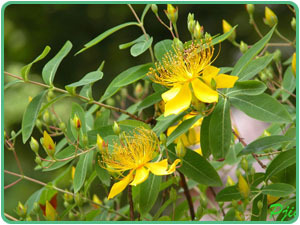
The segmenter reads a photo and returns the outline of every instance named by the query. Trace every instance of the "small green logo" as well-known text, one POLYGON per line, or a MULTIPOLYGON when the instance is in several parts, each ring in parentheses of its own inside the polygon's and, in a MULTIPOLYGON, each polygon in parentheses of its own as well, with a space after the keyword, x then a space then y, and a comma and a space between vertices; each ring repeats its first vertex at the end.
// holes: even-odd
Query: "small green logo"
POLYGON ((286 208, 284 208, 282 204, 278 203, 274 204, 273 203, 270 207, 270 209, 274 208, 273 209, 270 213, 270 219, 271 217, 271 220, 273 215, 277 215, 281 213, 282 213, 282 216, 281 221, 284 221, 286 217, 291 218, 296 216, 296 210, 294 206, 290 208, 289 206, 286 208))

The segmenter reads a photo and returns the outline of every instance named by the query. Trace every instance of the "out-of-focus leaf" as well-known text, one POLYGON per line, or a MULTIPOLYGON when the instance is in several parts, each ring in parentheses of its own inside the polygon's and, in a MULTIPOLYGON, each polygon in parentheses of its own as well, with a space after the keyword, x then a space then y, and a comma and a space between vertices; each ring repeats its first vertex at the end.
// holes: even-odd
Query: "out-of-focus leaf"
POLYGON ((14 85, 19 83, 23 83, 25 81, 21 80, 15 80, 11 81, 4 85, 4 91, 10 87, 14 85))
POLYGON ((39 111, 45 95, 47 92, 47 90, 45 90, 38 95, 33 98, 26 108, 24 114, 23 113, 22 125, 21 130, 22 128, 22 138, 24 144, 28 139, 29 139, 31 135, 37 119, 39 111))
POLYGON ((38 204, 42 191, 43 193, 44 188, 42 188, 38 190, 31 195, 27 200, 25 204, 26 207, 27 205, 27 213, 29 214, 33 211, 34 207, 34 203, 37 202, 38 204))
POLYGON ((148 96, 138 105, 137 110, 142 110, 149 107, 162 100, 161 95, 163 93, 157 92, 154 93, 148 96))
MULTIPOLYGON (((110 176, 107 170, 106 170, 100 166, 98 162, 96 162, 95 165, 95 169, 98 177, 103 184, 108 187, 110 186, 110 182, 111 182, 110 176)), ((98 156, 97 159, 98 161, 98 156)))
POLYGON ((42 71, 42 75, 44 82, 48 85, 53 85, 53 83, 54 77, 58 68, 58 67, 63 59, 64 58, 65 58, 70 51, 72 47, 72 43, 69 41, 67 41, 58 53, 45 65, 42 71))
POLYGON ((285 72, 284 74, 283 81, 282 85, 283 89, 287 90, 289 92, 282 90, 282 100, 285 101, 289 98, 290 94, 287 92, 293 93, 296 87, 296 79, 294 75, 293 74, 291 66, 289 66, 285 72))

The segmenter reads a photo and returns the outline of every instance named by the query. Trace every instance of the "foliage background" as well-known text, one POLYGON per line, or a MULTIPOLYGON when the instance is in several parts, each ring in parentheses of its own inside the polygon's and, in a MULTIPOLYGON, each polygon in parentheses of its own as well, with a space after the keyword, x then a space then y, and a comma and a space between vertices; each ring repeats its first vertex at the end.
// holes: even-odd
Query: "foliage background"
MULTIPOLYGON (((114 77, 127 68, 150 61, 148 52, 137 58, 132 57, 128 50, 119 50, 118 45, 134 40, 142 34, 140 29, 136 27, 129 27, 107 38, 100 44, 77 56, 71 56, 77 51, 88 41, 113 26, 129 21, 135 21, 134 17, 126 5, 109 5, 105 4, 93 5, 72 4, 17 5, 12 4, 6 7, 4 13, 4 56, 4 70, 20 75, 20 70, 22 66, 32 61, 43 49, 47 45, 51 46, 52 50, 44 61, 36 64, 32 67, 33 79, 41 81, 41 72, 44 65, 62 46, 66 40, 70 40, 74 46, 70 54, 59 67, 55 81, 56 86, 60 87, 78 80, 85 74, 98 68, 102 60, 106 61, 104 69, 104 78, 94 85, 95 100, 99 98, 114 77)), ((195 13, 195 19, 199 20, 205 31, 214 34, 222 33, 222 18, 234 25, 238 24, 237 33, 237 41, 242 40, 250 45, 256 42, 259 38, 248 22, 248 15, 245 9, 245 5, 222 5, 216 4, 214 5, 179 5, 179 19, 177 25, 183 41, 191 39, 187 28, 186 19, 189 12, 195 13)), ((4 102, 4 115, 5 127, 8 134, 12 130, 18 131, 21 126, 20 122, 29 96, 34 96, 40 91, 39 87, 19 84, 19 87, 5 91, 4 102)), ((10 214, 14 215, 14 209, 19 201, 24 203, 31 194, 41 186, 24 180, 19 184, 5 191, 4 201, 5 211, 10 214)), ((52 172, 48 172, 46 177, 39 172, 34 171, 34 154, 29 147, 29 142, 24 147, 19 136, 16 146, 16 150, 20 158, 24 173, 28 176, 48 182, 58 175, 63 169, 52 172)), ((159 23, 151 11, 146 15, 145 26, 148 33, 154 37, 154 43, 171 37, 170 33, 159 23)), ((214 64, 217 66, 232 66, 242 53, 227 41, 222 43, 220 55, 214 64)), ((267 5, 276 13, 279 19, 278 29, 290 39, 291 27, 285 25, 290 23, 292 14, 286 5, 267 5)), ((262 21, 265 5, 256 5, 255 19, 263 34, 270 30, 262 21)), ((11 152, 5 150, 5 161, 4 168, 11 171, 18 171, 15 161, 11 152)), ((67 100, 56 105, 58 113, 68 115, 70 102, 67 100)), ((284 61, 292 54, 293 49, 283 48, 282 57, 284 61)), ((158 5, 161 18, 167 19, 162 9, 166 9, 166 5, 158 5)), ((142 13, 144 5, 133 5, 138 14, 142 13)), ((4 186, 13 181, 14 177, 6 176, 4 186)), ((97 194, 101 196, 106 195, 99 190, 97 194)), ((97 191, 97 183, 92 187, 97 191)), ((32 136, 39 137, 37 132, 32 136)))

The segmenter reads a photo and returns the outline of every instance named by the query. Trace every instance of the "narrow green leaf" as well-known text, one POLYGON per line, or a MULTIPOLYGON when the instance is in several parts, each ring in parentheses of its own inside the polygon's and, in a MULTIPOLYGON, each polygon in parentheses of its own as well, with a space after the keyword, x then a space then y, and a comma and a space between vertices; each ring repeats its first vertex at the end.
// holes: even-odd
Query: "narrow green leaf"
MULTIPOLYGON (((146 38, 144 34, 142 35, 136 39, 130 42, 119 45, 119 48, 120 50, 128 48, 135 44, 139 42, 142 42, 146 40, 146 38)), ((147 38, 149 38, 149 36, 147 33, 147 38)))
MULTIPOLYGON (((126 111, 132 114, 135 114, 137 112, 138 108, 138 107, 141 102, 138 102, 130 106, 126 109, 126 111)), ((130 117, 126 114, 121 114, 121 115, 118 119, 118 121, 120 121, 128 119, 130 117)))
POLYGON ((157 199, 159 192, 160 189, 159 188, 161 183, 162 177, 160 176, 156 176, 151 173, 145 182, 143 182, 140 186, 139 205, 140 213, 143 215, 147 214, 151 209, 155 203, 157 199))
POLYGON ((227 201, 238 200, 242 198, 242 197, 237 187, 238 186, 228 186, 230 187, 226 187, 219 192, 216 196, 216 201, 220 201, 223 202, 227 201))
POLYGON ((33 64, 41 60, 46 57, 49 52, 52 49, 48 46, 46 46, 42 53, 32 62, 29 64, 23 67, 22 66, 21 73, 22 78, 23 76, 24 81, 27 81, 28 79, 28 75, 31 68, 33 64))
POLYGON ((162 100, 161 95, 163 93, 159 92, 156 92, 148 96, 138 105, 137 110, 142 110, 149 107, 162 100))
POLYGON ((267 217, 268 206, 267 201, 267 195, 261 194, 260 193, 253 201, 252 208, 252 212, 251 221, 266 221, 267 217), (264 204, 263 205, 262 209, 259 209, 257 205, 258 201, 260 201, 264 204))
POLYGON ((167 140, 167 146, 169 145, 177 138, 188 131, 193 125, 194 124, 202 117, 202 114, 200 114, 198 115, 193 117, 182 122, 170 135, 167 140))
POLYGON ((147 64, 143 64, 141 65, 135 66, 128 69, 124 71, 115 77, 112 81, 107 88, 100 101, 102 102, 106 100, 115 94, 123 85, 125 86, 138 80, 139 79, 143 78, 146 74, 151 65, 147 64))
POLYGON ((34 204, 35 202, 38 203, 42 192, 44 191, 44 187, 36 191, 29 197, 25 203, 25 206, 27 206, 27 213, 30 214, 34 209, 34 204))
POLYGON ((184 112, 177 115, 170 115, 166 117, 163 116, 165 115, 161 115, 157 120, 158 121, 154 127, 153 130, 158 136, 168 128, 168 127, 177 122, 185 115, 185 112, 184 112))
POLYGON ((232 135, 232 131, 230 115, 230 105, 228 100, 226 99, 220 98, 220 99, 215 108, 211 116, 209 124, 209 144, 211 152, 213 156, 216 160, 219 159, 224 159, 230 147, 231 139, 232 135))
POLYGON ((151 4, 147 4, 144 9, 141 17, 141 22, 143 23, 145 15, 146 15, 151 6, 151 4))
POLYGON ((87 98, 91 100, 93 99, 92 90, 92 85, 93 85, 91 82, 90 84, 84 85, 80 91, 79 95, 80 95, 87 98))
POLYGON ((279 197, 284 197, 289 195, 296 191, 295 190, 295 189, 292 185, 283 183, 275 183, 264 187, 262 190, 262 193, 267 195, 268 194, 272 196, 279 197))
MULTIPOLYGON (((270 54, 253 60, 247 64, 239 74, 239 81, 243 81, 252 79, 252 78, 266 67, 269 65, 272 60, 274 56, 273 54, 270 54)), ((231 73, 234 75, 236 74, 231 73)))
POLYGON ((257 139, 246 146, 238 155, 239 156, 260 152, 264 150, 275 146, 289 143, 295 140, 294 138, 278 135, 271 135, 273 136, 268 136, 257 139))
POLYGON ((227 39, 236 28, 238 25, 236 25, 227 32, 213 39, 212 38, 212 42, 211 45, 215 45, 220 43, 227 39))
POLYGON ((22 123, 21 127, 22 131, 22 138, 24 144, 30 137, 32 133, 33 129, 35 125, 36 120, 38 116, 39 111, 45 95, 47 92, 47 90, 45 90, 38 95, 33 98, 31 102, 27 106, 23 115, 22 123))
POLYGON ((66 97, 71 96, 68 94, 63 94, 59 95, 54 98, 50 101, 43 105, 43 108, 42 106, 39 112, 39 116, 40 115, 49 107, 56 102, 66 97))
POLYGON ((137 26, 139 26, 140 25, 136 22, 126 22, 128 23, 121 24, 110 29, 99 35, 95 38, 90 41, 84 45, 84 48, 83 48, 76 53, 75 55, 77 55, 91 47, 99 43, 104 39, 117 31, 126 27, 134 25, 137 26))
POLYGON ((100 71, 95 71, 91 72, 87 74, 81 79, 78 81, 68 85, 66 86, 70 87, 76 87, 85 85, 93 83, 101 79, 102 79, 103 75, 104 74, 100 71))
MULTIPOLYGON (((110 186, 111 180, 110 176, 107 170, 106 170, 100 166, 98 162, 96 162, 95 165, 95 169, 98 177, 103 184, 108 187, 110 186)), ((98 160, 98 157, 97 158, 98 160)))
POLYGON ((96 115, 98 116, 96 117, 94 126, 96 129, 107 125, 109 124, 110 112, 110 110, 106 109, 102 110, 101 109, 100 115, 96 115))
POLYGON ((172 50, 173 41, 168 39, 161 41, 155 44, 154 47, 154 54, 157 60, 161 61, 161 60, 166 53, 172 50))
POLYGON ((65 58, 70 51, 72 47, 72 43, 69 41, 67 41, 58 53, 45 65, 42 71, 42 75, 44 82, 48 85, 53 85, 53 83, 54 77, 58 68, 58 67, 63 59, 65 58))
POLYGON ((89 161, 89 154, 93 153, 92 151, 88 153, 80 156, 79 159, 78 163, 76 167, 73 183, 74 189, 74 193, 77 193, 81 188, 84 183, 86 177, 88 165, 88 164, 93 162, 89 161))
POLYGON ((296 163, 296 151, 295 149, 291 149, 291 150, 286 151, 279 154, 269 165, 266 170, 265 176, 265 180, 267 180, 273 176, 274 175, 292 165, 296 163))
POLYGON ((239 76, 242 71, 252 60, 264 47, 268 42, 272 36, 273 33, 276 27, 275 25, 263 38, 256 43, 249 49, 246 52, 237 62, 235 65, 233 70, 231 74, 237 76, 239 76))
POLYGON ((252 96, 242 95, 232 96, 230 97, 230 101, 233 105, 233 106, 247 114, 249 116, 255 119, 267 122, 279 122, 277 123, 291 122, 291 118, 285 107, 272 97, 269 95, 265 94, 261 94, 261 95, 252 96))
POLYGON ((14 80, 12 81, 11 81, 5 84, 4 87, 4 91, 10 87, 14 85, 19 83, 23 83, 25 81, 21 80, 14 80))
POLYGON ((296 79, 294 75, 293 74, 291 66, 289 66, 286 70, 284 74, 283 81, 282 85, 283 89, 287 90, 289 92, 282 90, 282 100, 285 101, 290 97, 290 94, 287 92, 293 93, 296 87, 296 79))
POLYGON ((209 136, 210 122, 211 114, 208 116, 204 117, 204 118, 201 125, 200 138, 200 142, 202 153, 205 158, 208 158, 211 153, 211 151, 209 141, 209 136))
POLYGON ((264 92, 267 88, 265 84, 264 83, 259 81, 250 80, 248 81, 240 81, 236 82, 234 87, 230 89, 229 90, 226 94, 227 96, 244 95, 258 95, 264 93, 264 92))
MULTIPOLYGON (((177 169, 189 178, 199 183, 200 184, 202 184, 210 186, 221 186, 222 182, 218 174, 211 164, 199 154, 194 151, 187 148, 187 151, 185 156, 181 159, 182 161, 182 166, 177 169)), ((170 145, 172 146, 169 146, 168 151, 170 157, 173 161, 178 158, 175 152, 174 145, 170 145)))
POLYGON ((130 52, 132 56, 136 57, 140 55, 146 51, 152 44, 153 40, 152 36, 150 39, 142 41, 143 42, 139 42, 135 44, 131 47, 130 52))
POLYGON ((138 66, 137 65, 138 69, 136 70, 134 69, 133 72, 127 72, 127 76, 122 75, 122 74, 136 67, 132 67, 132 68, 125 71, 119 75, 117 76, 122 76, 122 80, 120 80, 116 83, 114 85, 115 89, 116 87, 119 88, 125 86, 126 86, 139 80, 145 77, 149 70, 149 68, 153 66, 152 62, 147 64, 145 64, 138 66))

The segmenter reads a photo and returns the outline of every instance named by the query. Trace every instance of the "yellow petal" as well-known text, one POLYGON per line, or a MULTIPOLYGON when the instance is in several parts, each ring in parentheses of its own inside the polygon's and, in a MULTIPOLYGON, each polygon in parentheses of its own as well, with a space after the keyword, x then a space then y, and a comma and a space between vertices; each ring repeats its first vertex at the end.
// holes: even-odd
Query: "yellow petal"
POLYGON ((207 103, 217 102, 218 100, 218 93, 214 90, 212 89, 204 83, 198 79, 194 79, 192 82, 192 86, 194 91, 195 96, 201 101, 207 103))
POLYGON ((212 66, 208 66, 203 70, 203 74, 202 78, 206 83, 209 87, 211 84, 211 79, 216 77, 220 70, 219 68, 212 66))
POLYGON ((202 156, 203 156, 202 151, 202 149, 200 148, 198 148, 194 150, 196 152, 202 156))
POLYGON ((136 173, 134 179, 130 184, 131 185, 135 186, 143 182, 148 178, 149 174, 149 170, 144 167, 139 167, 141 168, 136 169, 136 173))
POLYGON ((57 220, 56 219, 57 213, 53 206, 47 201, 46 200, 45 212, 46 218, 51 221, 57 220))
POLYGON ((238 187, 239 191, 244 198, 247 198, 249 194, 250 191, 249 186, 247 182, 242 175, 239 176, 238 187))
POLYGON ((216 88, 232 88, 237 80, 238 80, 238 77, 237 76, 233 76, 224 74, 219 74, 221 75, 218 75, 215 79, 217 86, 216 84, 216 88))
POLYGON ((172 114, 177 114, 189 108, 192 98, 191 92, 189 88, 189 84, 188 83, 182 86, 182 87, 178 93, 172 100, 168 101, 165 105, 165 109, 164 116, 166 117, 172 114))
POLYGON ((114 197, 124 190, 128 184, 132 181, 133 177, 133 171, 131 171, 127 176, 120 181, 118 182, 113 185, 108 196, 108 199, 110 199, 114 197))
POLYGON ((191 144, 188 139, 187 135, 186 134, 182 134, 179 138, 175 139, 178 141, 180 138, 184 146, 190 146, 191 144))
POLYGON ((170 167, 168 171, 166 172, 169 174, 173 173, 176 169, 177 164, 178 164, 182 161, 180 159, 176 159, 170 167))
POLYGON ((296 53, 293 54, 292 63, 292 70, 295 77, 296 77, 296 53))
POLYGON ((197 129, 196 127, 191 129, 190 129, 188 134, 188 138, 190 145, 194 145, 198 143, 200 143, 200 130, 199 126, 197 129))
POLYGON ((267 195, 267 201, 268 205, 269 205, 277 201, 280 197, 270 196, 272 195, 267 195))
POLYGON ((167 102, 173 99, 178 94, 182 87, 182 85, 177 85, 179 86, 174 87, 167 91, 162 94, 162 96, 161 96, 164 101, 167 102))
POLYGON ((167 159, 165 159, 163 160, 158 162, 148 163, 145 165, 153 174, 158 175, 165 175, 167 170, 168 164, 167 159))

